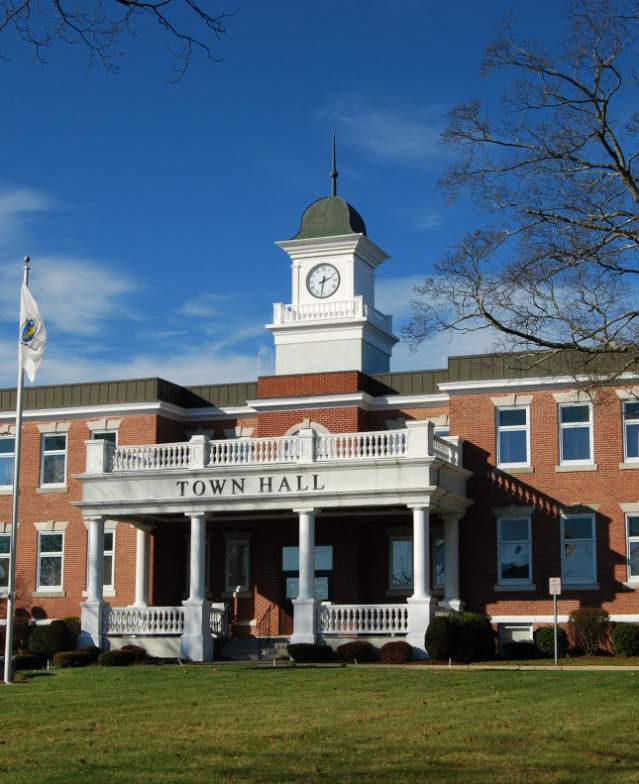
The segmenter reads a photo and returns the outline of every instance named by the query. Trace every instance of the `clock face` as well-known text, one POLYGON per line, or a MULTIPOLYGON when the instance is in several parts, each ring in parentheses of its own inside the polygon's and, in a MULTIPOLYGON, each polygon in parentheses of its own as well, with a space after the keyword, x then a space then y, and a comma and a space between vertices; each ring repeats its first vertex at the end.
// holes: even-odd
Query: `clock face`
POLYGON ((340 278, 338 270, 330 264, 319 264, 312 268, 308 274, 307 279, 307 288, 312 295, 318 298, 326 298, 332 295, 338 289, 340 282, 340 278))

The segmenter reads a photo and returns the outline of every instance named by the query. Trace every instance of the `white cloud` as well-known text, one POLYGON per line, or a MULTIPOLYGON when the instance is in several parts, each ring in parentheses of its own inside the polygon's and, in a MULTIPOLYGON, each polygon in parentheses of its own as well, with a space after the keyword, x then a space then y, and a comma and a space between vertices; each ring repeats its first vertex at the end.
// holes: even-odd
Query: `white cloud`
MULTIPOLYGON (((136 287, 133 281, 96 260, 56 255, 39 257, 32 265, 33 269, 31 286, 46 324, 63 332, 80 336, 97 334, 106 319, 115 315, 128 313, 122 297, 136 287)), ((0 268, 0 311, 2 320, 12 321, 16 319, 19 300, 19 288, 22 274, 21 265, 10 265, 5 262, 0 268)))
POLYGON ((410 315, 410 302, 414 295, 414 287, 423 284, 425 275, 417 275, 395 278, 381 278, 377 280, 375 300, 376 308, 387 314, 391 314, 397 323, 410 315))
POLYGON ((208 318, 216 316, 220 314, 219 303, 228 300, 228 296, 209 293, 204 293, 192 299, 187 301, 178 310, 178 312, 189 317, 203 317, 208 318))
POLYGON ((438 213, 430 211, 426 211, 417 215, 414 221, 413 226, 414 230, 420 231, 429 230, 441 226, 443 222, 442 216, 438 213))
POLYGON ((442 333, 426 339, 415 352, 411 351, 408 343, 403 341, 396 345, 393 352, 392 367, 393 371, 427 369, 446 368, 449 356, 461 356, 488 353, 497 349, 498 334, 494 331, 488 329, 467 333, 442 333))
POLYGON ((2 247, 8 247, 15 242, 21 231, 25 217, 27 213, 45 210, 48 206, 48 201, 43 195, 34 190, 25 188, 0 191, 0 243, 2 247))
POLYGON ((427 162, 441 157, 445 152, 440 137, 442 124, 439 117, 428 116, 423 113, 405 113, 381 110, 347 111, 329 113, 346 132, 349 141, 379 157, 410 162, 427 162))

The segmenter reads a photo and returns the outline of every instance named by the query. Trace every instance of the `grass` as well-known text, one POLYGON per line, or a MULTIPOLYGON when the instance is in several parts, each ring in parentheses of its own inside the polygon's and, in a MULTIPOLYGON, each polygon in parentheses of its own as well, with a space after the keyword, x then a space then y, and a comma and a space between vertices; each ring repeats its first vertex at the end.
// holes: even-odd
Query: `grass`
MULTIPOLYGON (((560 657, 558 661, 560 667, 590 666, 603 667, 630 666, 639 669, 639 657, 602 656, 590 656, 560 657)), ((472 666, 539 666, 543 667, 548 666, 554 666, 554 659, 550 658, 543 659, 517 660, 510 660, 502 659, 483 662, 473 664, 472 666)))
POLYGON ((639 749, 636 742, 639 673, 531 671, 507 672, 433 670, 429 668, 260 668, 215 665, 183 667, 174 666, 57 670, 28 677, 24 684, 0 687, 0 783, 5 784, 119 783, 226 784, 264 783, 345 784, 468 782, 552 784, 627 784, 639 782, 639 749))

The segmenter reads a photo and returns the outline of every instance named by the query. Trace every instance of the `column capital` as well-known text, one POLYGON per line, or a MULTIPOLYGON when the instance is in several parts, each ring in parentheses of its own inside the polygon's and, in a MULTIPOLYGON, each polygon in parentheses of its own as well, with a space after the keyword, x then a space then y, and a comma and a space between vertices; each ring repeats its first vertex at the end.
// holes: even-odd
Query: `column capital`
POLYGON ((83 514, 83 520, 87 528, 91 523, 100 522, 104 522, 105 518, 105 515, 89 514, 83 514))
POLYGON ((309 513, 318 514, 321 510, 315 507, 299 507, 294 509, 293 507, 292 512, 296 514, 309 513))
POLYGON ((423 502, 411 504, 407 504, 407 508, 411 510, 426 510, 430 511, 432 507, 431 499, 428 499, 423 502))
POLYGON ((459 522, 465 514, 461 512, 455 512, 437 511, 437 515, 444 522, 450 521, 451 522, 459 522))

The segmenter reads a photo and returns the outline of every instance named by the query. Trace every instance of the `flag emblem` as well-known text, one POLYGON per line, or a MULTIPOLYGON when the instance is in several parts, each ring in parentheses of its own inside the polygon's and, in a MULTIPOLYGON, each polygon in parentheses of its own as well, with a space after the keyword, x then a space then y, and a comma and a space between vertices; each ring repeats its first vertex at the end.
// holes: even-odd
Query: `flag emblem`
POLYGON ((40 324, 33 319, 28 319, 23 326, 21 336, 21 342, 26 345, 30 345, 40 330, 40 324))

